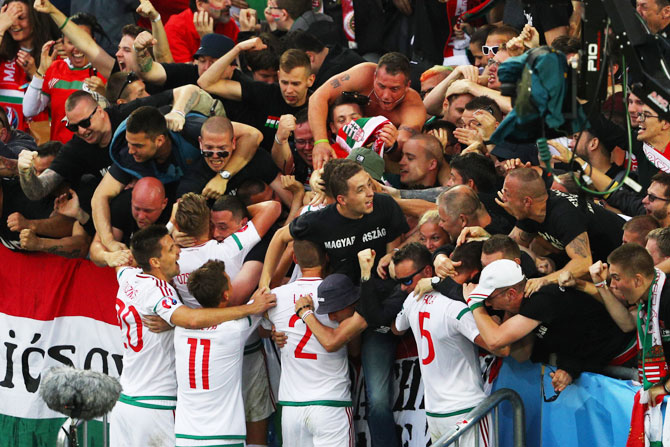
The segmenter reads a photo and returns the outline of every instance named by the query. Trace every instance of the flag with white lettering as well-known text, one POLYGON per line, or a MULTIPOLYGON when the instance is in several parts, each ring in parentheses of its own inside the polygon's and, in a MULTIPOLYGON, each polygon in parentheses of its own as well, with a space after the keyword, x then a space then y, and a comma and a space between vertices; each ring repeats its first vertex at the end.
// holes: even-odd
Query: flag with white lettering
MULTIPOLYGON (((0 446, 34 446, 55 445, 59 427, 65 420, 64 416, 47 408, 38 393, 41 378, 50 367, 66 365, 103 372, 118 378, 121 374, 123 350, 114 303, 118 286, 113 269, 96 267, 91 261, 67 259, 53 255, 16 253, 0 246, 0 281, 3 293, 0 302, 0 345, 3 351, 0 355, 0 446)), ((89 425, 89 437, 100 435, 101 423, 89 425)))

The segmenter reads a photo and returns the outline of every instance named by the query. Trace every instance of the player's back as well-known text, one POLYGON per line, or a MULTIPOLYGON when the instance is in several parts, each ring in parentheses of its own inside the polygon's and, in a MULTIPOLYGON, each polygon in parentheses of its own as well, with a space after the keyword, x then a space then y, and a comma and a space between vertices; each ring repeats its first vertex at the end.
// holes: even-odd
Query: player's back
MULTIPOLYGON (((337 406, 351 405, 351 399, 346 346, 333 353, 327 352, 305 324, 295 313, 294 304, 302 295, 311 295, 316 309, 318 307, 317 290, 322 278, 304 277, 292 283, 271 290, 277 296, 277 306, 268 311, 268 315, 278 331, 285 332, 288 338, 287 343, 281 350, 282 368, 279 391, 279 402, 284 405, 300 405, 313 404, 337 406)), ((315 315, 323 325, 333 328, 337 327, 337 323, 329 320, 327 315, 315 315)))
POLYGON ((257 329, 260 317, 252 316, 237 320, 229 321, 213 327, 198 330, 179 328, 175 328, 174 343, 178 389, 178 398, 175 428, 176 438, 195 439, 199 436, 221 436, 221 439, 244 439, 246 433, 244 407, 241 387, 243 350, 248 336, 257 329))
POLYGON ((482 386, 482 381, 476 346, 473 341, 479 333, 471 313, 467 306, 462 302, 453 300, 437 292, 426 293, 418 302, 413 294, 408 295, 401 312, 405 314, 414 335, 417 346, 426 399, 426 411, 431 412, 446 413, 464 408, 463 403, 476 403, 485 397, 482 386))
POLYGON ((176 394, 173 341, 173 331, 157 333, 151 332, 142 324, 141 317, 147 315, 159 315, 169 322, 171 313, 180 305, 175 290, 167 283, 153 276, 145 274, 138 268, 125 268, 118 272, 119 289, 116 301, 116 309, 124 346, 123 370, 120 380, 124 396, 131 396, 140 400, 144 397, 169 397, 173 399, 176 394))

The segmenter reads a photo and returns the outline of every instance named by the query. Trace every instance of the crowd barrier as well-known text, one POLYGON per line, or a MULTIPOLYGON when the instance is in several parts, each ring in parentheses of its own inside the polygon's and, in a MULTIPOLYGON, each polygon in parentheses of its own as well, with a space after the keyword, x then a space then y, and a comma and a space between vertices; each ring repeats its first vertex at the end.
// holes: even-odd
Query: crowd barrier
MULTIPOLYGON (((53 446, 60 426, 66 419, 45 406, 37 393, 42 374, 51 367, 64 364, 101 371, 118 378, 122 370, 122 338, 119 333, 114 305, 117 286, 113 269, 100 269, 87 260, 72 260, 46 254, 29 254, 12 252, 0 246, 0 373, 0 447, 22 447, 53 446)), ((625 446, 634 394, 638 388, 629 381, 616 380, 600 375, 585 373, 553 402, 544 403, 540 387, 542 366, 506 359, 493 389, 510 388, 520 393, 525 405, 528 446, 625 446)), ((430 445, 426 424, 419 364, 411 338, 404 338, 400 345, 394 371, 396 382, 394 409, 398 431, 405 447, 424 447, 430 445)), ((370 445, 365 418, 365 399, 361 374, 355 380, 354 410, 358 447, 370 445)), ((511 446, 511 407, 503 404, 500 411, 501 447, 511 446)), ((92 422, 88 429, 88 446, 102 446, 101 422, 92 422)), ((547 395, 554 395, 547 369, 544 379, 547 395)))

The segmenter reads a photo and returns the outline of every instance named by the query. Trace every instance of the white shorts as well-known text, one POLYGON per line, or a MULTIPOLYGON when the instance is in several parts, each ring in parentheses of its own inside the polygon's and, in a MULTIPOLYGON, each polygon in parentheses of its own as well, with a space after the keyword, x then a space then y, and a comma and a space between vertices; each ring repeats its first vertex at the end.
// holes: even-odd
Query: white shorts
POLYGON ((209 440, 185 439, 181 438, 176 441, 177 447, 218 447, 222 446, 231 447, 246 447, 247 443, 243 440, 238 439, 236 440, 223 440, 219 439, 209 440))
POLYGON ((159 409, 145 408, 118 401, 110 414, 110 447, 144 447, 148 446, 163 447, 175 447, 175 434, 174 430, 175 418, 175 411, 170 409, 159 409))
MULTIPOLYGON (((495 443, 493 439, 492 419, 490 413, 478 423, 477 427, 469 430, 459 438, 459 446, 464 447, 475 447, 475 435, 479 435, 479 447, 494 447, 495 443)), ((453 415, 455 416, 439 417, 427 416, 428 427, 432 443, 434 443, 442 436, 447 433, 456 425, 464 421, 465 414, 453 415)))
POLYGON ((242 390, 245 412, 245 420, 248 422, 254 422, 263 420, 269 417, 275 410, 275 406, 272 398, 267 370, 263 345, 261 344, 260 349, 244 355, 243 359, 242 374, 242 390))
POLYGON ((288 446, 313 447, 354 447, 354 437, 352 411, 352 407, 337 407, 310 405, 308 406, 282 406, 282 427, 283 445, 288 446))

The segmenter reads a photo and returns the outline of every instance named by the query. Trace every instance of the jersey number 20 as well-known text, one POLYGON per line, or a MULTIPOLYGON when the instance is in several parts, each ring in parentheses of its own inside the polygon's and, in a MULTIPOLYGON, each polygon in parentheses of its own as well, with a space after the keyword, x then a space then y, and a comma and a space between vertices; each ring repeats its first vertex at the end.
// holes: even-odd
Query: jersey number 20
MULTIPOLYGON (((305 324, 306 331, 304 335, 297 346, 294 352, 296 358, 306 359, 310 359, 317 360, 317 354, 313 353, 309 353, 303 352, 303 349, 309 340, 312 334, 312 332, 309 327, 305 324)), ((293 315, 289 322, 289 327, 295 327, 295 323, 300 319, 297 315, 293 315)))

